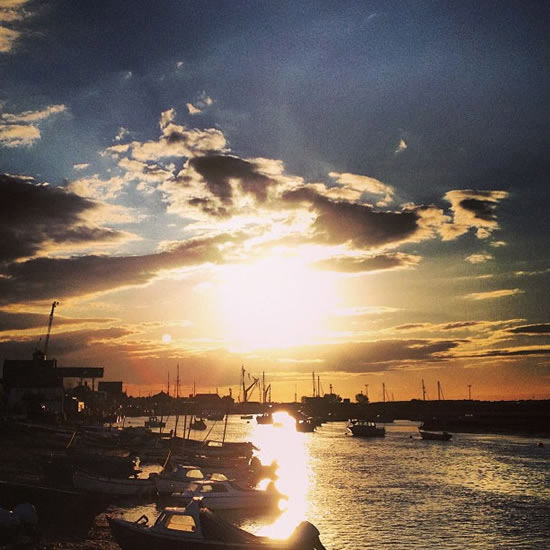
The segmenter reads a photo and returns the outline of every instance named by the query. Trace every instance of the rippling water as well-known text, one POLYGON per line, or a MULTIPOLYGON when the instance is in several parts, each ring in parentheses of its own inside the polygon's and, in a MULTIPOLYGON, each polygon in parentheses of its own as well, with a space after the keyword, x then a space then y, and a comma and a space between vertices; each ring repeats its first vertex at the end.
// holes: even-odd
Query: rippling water
MULTIPOLYGON (((546 439, 541 449, 533 438, 493 435, 455 434, 450 442, 420 441, 416 424, 404 421, 386 425, 386 437, 370 439, 353 438, 345 434, 345 423, 326 423, 314 433, 296 433, 283 415, 280 419, 282 426, 260 425, 231 416, 227 428, 227 440, 250 440, 261 449, 260 456, 265 463, 277 458, 280 466, 277 485, 289 498, 286 510, 276 517, 234 515, 230 517, 243 527, 256 533, 284 538, 304 518, 319 527, 322 542, 328 550, 384 548, 409 549, 431 548, 444 549, 550 549, 550 440, 546 439)), ((223 422, 218 422, 209 439, 222 439, 223 422)), ((144 507, 125 511, 130 516, 143 514, 144 507)), ((192 437, 202 440, 207 432, 195 432, 192 437)))

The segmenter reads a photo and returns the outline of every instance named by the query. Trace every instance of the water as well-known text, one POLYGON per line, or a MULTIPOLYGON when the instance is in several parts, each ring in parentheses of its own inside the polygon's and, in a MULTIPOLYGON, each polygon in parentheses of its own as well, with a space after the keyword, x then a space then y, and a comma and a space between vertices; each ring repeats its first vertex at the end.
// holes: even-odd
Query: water
MULTIPOLYGON (((284 538, 303 518, 310 521, 320 529, 322 542, 328 550, 389 548, 402 549, 499 549, 550 549, 550 440, 546 439, 541 449, 533 438, 493 435, 455 434, 450 442, 420 441, 416 424, 404 421, 386 425, 386 438, 363 439, 346 436, 345 423, 328 423, 317 429, 317 433, 296 433, 285 416, 280 417, 283 426, 261 425, 231 415, 227 427, 227 440, 250 440, 261 449, 259 455, 265 463, 277 458, 280 466, 278 488, 289 497, 286 510, 276 517, 234 515, 230 518, 249 531, 284 538)), ((210 434, 209 439, 221 439, 224 427, 219 421, 210 434)), ((125 511, 131 517, 145 512, 142 507, 125 511)), ((208 432, 195 432, 192 437, 202 440, 208 432)), ((154 516, 155 510, 144 510, 154 516)), ((141 418, 133 422, 144 424, 141 418)), ((169 419, 168 429, 174 427, 169 419)))

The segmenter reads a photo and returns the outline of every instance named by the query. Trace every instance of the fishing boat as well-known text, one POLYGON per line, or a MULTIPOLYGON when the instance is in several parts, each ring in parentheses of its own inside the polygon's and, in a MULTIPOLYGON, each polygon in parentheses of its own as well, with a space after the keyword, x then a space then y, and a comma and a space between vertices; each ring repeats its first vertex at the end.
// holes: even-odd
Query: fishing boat
POLYGON ((148 420, 146 420, 144 424, 146 428, 163 428, 166 426, 166 422, 163 421, 158 419, 158 417, 154 416, 150 416, 148 420))
POLYGON ((427 431, 420 429, 419 430, 422 440, 431 440, 448 441, 452 438, 452 434, 445 431, 441 432, 437 432, 427 431))
POLYGON ((353 419, 349 421, 347 428, 350 433, 354 436, 361 437, 385 437, 385 427, 377 427, 375 422, 366 420, 353 419))
POLYGON ((160 513, 153 525, 149 525, 149 518, 144 515, 134 522, 106 516, 113 535, 122 550, 181 550, 221 550, 225 549, 240 550, 325 550, 319 538, 319 530, 309 522, 301 522, 287 540, 277 540, 256 536, 220 518, 206 508, 201 508, 201 499, 193 499, 183 508, 167 507, 160 513))
POLYGON ((236 510, 245 509, 276 508, 280 500, 287 497, 278 491, 275 487, 273 483, 269 484, 266 490, 255 489, 241 486, 231 481, 224 481, 205 480, 193 482, 189 485, 188 489, 180 493, 173 493, 170 498, 175 502, 182 501, 186 503, 194 497, 203 497, 203 505, 212 510, 236 510))
POLYGON ((155 492, 155 486, 153 480, 149 478, 144 479, 140 478, 113 478, 95 475, 80 471, 76 471, 73 475, 73 484, 75 488, 86 492, 125 497, 136 497, 143 498, 152 496, 155 492))

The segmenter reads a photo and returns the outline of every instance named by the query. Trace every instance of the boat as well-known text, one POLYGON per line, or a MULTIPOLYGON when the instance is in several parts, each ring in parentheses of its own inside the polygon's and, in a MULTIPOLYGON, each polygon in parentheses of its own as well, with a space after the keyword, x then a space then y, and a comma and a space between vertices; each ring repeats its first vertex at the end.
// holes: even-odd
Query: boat
POLYGON ((154 416, 150 416, 148 420, 144 424, 146 428, 163 428, 166 426, 166 422, 163 421, 158 419, 158 417, 154 416))
POLYGON ((348 424, 347 428, 350 433, 354 436, 363 437, 385 437, 385 427, 377 427, 375 422, 366 420, 351 419, 348 424))
POLYGON ((258 424, 273 424, 273 417, 271 413, 264 413, 264 414, 256 416, 256 420, 258 424))
POLYGON ((319 530, 309 522, 301 522, 288 539, 280 541, 254 535, 220 518, 209 509, 201 507, 201 499, 192 499, 185 508, 167 507, 159 515, 153 525, 149 525, 149 518, 144 515, 134 522, 106 516, 114 538, 123 550, 182 550, 221 550, 225 549, 238 550, 325 550, 319 538, 319 530))
POLYGON ((73 475, 73 484, 75 488, 86 492, 125 497, 136 497, 143 498, 152 496, 155 492, 155 487, 153 479, 148 478, 144 479, 140 478, 113 478, 95 475, 80 471, 76 471, 73 475))
POLYGON ((206 418, 209 420, 215 421, 219 421, 224 420, 225 414, 225 413, 217 411, 211 411, 206 414, 206 418))
POLYGON ((426 431, 419 428, 420 435, 423 440, 431 440, 448 441, 452 438, 452 434, 445 431, 441 432, 426 431))
POLYGON ((175 467, 169 466, 159 473, 152 473, 149 477, 153 480, 156 489, 159 495, 169 495, 180 492, 186 491, 193 482, 206 479, 215 480, 225 480, 229 479, 225 475, 218 473, 204 474, 197 466, 177 464, 175 467))
POLYGON ((276 509, 280 500, 287 497, 278 491, 272 482, 268 485, 266 490, 255 489, 241 486, 232 481, 225 481, 204 480, 191 483, 186 491, 178 493, 173 493, 170 498, 173 502, 182 501, 186 503, 194 497, 203 497, 203 505, 212 510, 230 510, 272 508, 276 509))
POLYGON ((314 432, 316 428, 316 424, 314 423, 312 419, 306 418, 298 418, 300 419, 296 419, 296 431, 299 432, 314 432))
POLYGON ((203 431, 207 429, 207 425, 206 424, 202 418, 198 418, 191 422, 190 425, 190 429, 193 430, 199 431, 203 431))

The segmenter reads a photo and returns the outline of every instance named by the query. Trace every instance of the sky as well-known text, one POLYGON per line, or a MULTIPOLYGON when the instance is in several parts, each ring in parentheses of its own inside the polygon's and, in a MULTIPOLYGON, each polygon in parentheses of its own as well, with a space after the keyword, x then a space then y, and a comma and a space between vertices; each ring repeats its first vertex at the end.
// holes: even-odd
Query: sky
POLYGON ((325 391, 353 399, 362 391, 372 400, 395 399, 421 398, 424 380, 428 398, 437 398, 437 381, 448 399, 517 399, 550 398, 549 118, 550 74, 548 70, 550 7, 547 2, 485 1, 269 1, 0 0, 0 360, 30 358, 36 346, 43 348, 52 301, 57 301, 48 352, 62 366, 104 366, 106 380, 123 380, 125 389, 135 396, 165 390, 170 376, 173 391, 179 364, 181 393, 218 391, 238 399, 241 364, 254 377, 264 372, 275 402, 312 394, 312 371, 325 391))

